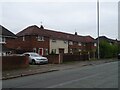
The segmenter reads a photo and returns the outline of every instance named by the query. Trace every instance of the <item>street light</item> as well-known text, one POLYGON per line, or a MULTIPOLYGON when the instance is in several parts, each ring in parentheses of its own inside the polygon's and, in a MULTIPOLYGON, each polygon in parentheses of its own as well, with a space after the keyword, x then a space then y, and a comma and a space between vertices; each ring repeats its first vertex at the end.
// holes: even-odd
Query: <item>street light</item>
POLYGON ((98 37, 97 42, 98 40, 97 44, 98 42, 97 46, 98 50, 97 55, 98 53, 98 59, 100 59, 99 53, 100 55, 99 50, 99 0, 97 0, 97 27, 98 37))

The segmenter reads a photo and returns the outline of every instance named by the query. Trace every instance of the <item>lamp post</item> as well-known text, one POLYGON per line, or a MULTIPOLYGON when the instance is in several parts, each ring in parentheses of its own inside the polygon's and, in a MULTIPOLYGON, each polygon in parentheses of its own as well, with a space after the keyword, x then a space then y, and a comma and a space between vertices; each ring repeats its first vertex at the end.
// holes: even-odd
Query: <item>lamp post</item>
POLYGON ((98 58, 99 60, 100 58, 99 53, 100 55, 99 50, 99 0, 97 0, 97 29, 98 35, 97 44, 98 42, 97 46, 98 52, 97 50, 98 58))

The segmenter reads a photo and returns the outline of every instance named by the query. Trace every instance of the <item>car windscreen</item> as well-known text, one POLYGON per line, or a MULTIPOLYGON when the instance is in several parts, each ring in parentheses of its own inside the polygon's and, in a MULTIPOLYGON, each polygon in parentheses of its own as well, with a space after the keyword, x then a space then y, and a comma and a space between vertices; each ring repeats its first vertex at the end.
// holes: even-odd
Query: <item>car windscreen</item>
POLYGON ((32 57, 40 57, 40 55, 36 54, 31 54, 32 57))

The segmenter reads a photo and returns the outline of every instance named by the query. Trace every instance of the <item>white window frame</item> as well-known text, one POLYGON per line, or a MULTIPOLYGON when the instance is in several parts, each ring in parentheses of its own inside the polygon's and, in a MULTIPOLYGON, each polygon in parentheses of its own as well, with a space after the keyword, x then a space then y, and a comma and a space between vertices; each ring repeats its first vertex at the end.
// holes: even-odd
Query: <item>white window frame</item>
POLYGON ((70 49, 70 53, 73 53, 73 49, 70 49))
POLYGON ((24 37, 23 35, 22 40, 25 41, 25 36, 24 37))
POLYGON ((1 37, 0 35, 0 43, 6 43, 6 38, 5 37, 1 37))
POLYGON ((48 55, 48 49, 46 47, 45 52, 45 54, 48 55))
POLYGON ((73 45, 73 41, 69 41, 69 45, 73 45))
POLYGON ((64 44, 67 44, 67 41, 64 41, 64 44))
POLYGON ((80 42, 77 44, 80 46, 82 46, 82 43, 80 42))
POLYGON ((36 48, 35 48, 33 48, 33 52, 35 52, 36 54, 37 50, 36 48))
POLYGON ((37 39, 37 41, 44 41, 44 37, 42 36, 38 36, 37 39))
POLYGON ((51 52, 52 53, 53 51, 53 54, 56 54, 56 49, 52 49, 51 52))
POLYGON ((94 42, 94 46, 97 46, 96 42, 95 44, 94 42))

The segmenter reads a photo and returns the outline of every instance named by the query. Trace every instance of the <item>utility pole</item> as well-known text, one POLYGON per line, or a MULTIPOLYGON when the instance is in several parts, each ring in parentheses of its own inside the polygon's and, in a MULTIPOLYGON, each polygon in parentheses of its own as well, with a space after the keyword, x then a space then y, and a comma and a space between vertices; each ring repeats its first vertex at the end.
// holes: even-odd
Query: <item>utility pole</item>
POLYGON ((98 42, 97 46, 98 50, 97 55, 98 53, 98 59, 100 59, 99 46, 99 0, 97 0, 97 30, 98 34, 98 38, 97 42, 98 40, 97 44, 98 42))

